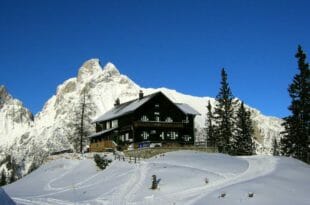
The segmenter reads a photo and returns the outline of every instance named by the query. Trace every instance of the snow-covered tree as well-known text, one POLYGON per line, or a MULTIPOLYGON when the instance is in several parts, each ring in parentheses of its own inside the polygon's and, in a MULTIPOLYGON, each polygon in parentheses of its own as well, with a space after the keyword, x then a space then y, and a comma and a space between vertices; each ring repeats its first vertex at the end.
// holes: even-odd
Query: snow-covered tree
POLYGON ((90 101, 90 96, 86 88, 84 88, 81 93, 79 102, 75 108, 74 107, 73 115, 74 115, 72 120, 69 125, 72 129, 70 131, 69 135, 69 139, 73 144, 75 151, 82 153, 87 141, 86 137, 91 133, 93 127, 90 123, 91 121, 90 117, 94 114, 94 106, 90 101))
POLYGON ((284 122, 283 124, 285 128, 284 135, 281 141, 281 153, 284 155, 293 157, 301 160, 305 162, 309 162, 310 158, 310 94, 310 76, 309 65, 306 61, 306 55, 300 46, 298 46, 298 50, 295 56, 298 60, 298 73, 294 77, 293 82, 289 86, 288 91, 291 98, 291 105, 287 108, 291 111, 291 115, 284 118, 284 122))

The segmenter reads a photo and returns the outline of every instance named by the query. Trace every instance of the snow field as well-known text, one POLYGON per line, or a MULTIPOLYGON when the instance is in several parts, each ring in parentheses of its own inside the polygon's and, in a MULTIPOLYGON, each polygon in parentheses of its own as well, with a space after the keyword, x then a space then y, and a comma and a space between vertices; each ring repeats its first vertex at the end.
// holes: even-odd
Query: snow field
POLYGON ((267 156, 236 157, 220 154, 213 154, 191 151, 176 151, 142 161, 136 164, 122 161, 114 161, 103 171, 98 169, 92 159, 57 159, 44 165, 29 175, 14 183, 4 187, 5 191, 20 205, 38 204, 43 205, 110 205, 167 204, 256 204, 264 204, 268 205, 281 204, 309 204, 310 200, 308 193, 310 189, 310 166, 293 159, 267 156), (161 179, 158 190, 150 190, 152 178, 154 174, 161 179), (224 192, 226 197, 218 197, 224 192), (253 193, 254 197, 248 197, 249 193, 253 193), (206 176, 209 182, 205 183, 206 176))

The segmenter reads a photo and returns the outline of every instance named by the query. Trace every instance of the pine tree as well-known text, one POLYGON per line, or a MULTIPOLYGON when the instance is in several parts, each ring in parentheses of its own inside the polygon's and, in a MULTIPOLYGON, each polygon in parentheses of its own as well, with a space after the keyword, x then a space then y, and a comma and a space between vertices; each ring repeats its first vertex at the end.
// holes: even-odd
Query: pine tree
POLYGON ((275 137, 273 140, 273 145, 272 143, 273 149, 273 156, 279 156, 279 148, 278 143, 275 137))
POLYGON ((17 161, 13 158, 12 157, 11 166, 11 173, 9 181, 11 183, 15 182, 19 177, 18 175, 20 167, 19 166, 16 162, 17 161))
POLYGON ((6 175, 4 169, 3 169, 1 173, 0 186, 3 186, 7 184, 6 179, 6 175))
POLYGON ((216 146, 214 130, 214 126, 212 122, 212 121, 214 118, 212 112, 212 107, 210 101, 208 101, 207 109, 206 124, 206 139, 207 145, 211 147, 215 147, 216 146))
POLYGON ((16 174, 15 170, 13 170, 11 171, 11 175, 9 181, 11 183, 12 183, 16 181, 16 174))
POLYGON ((306 61, 306 55, 300 46, 298 46, 298 50, 295 56, 298 60, 298 73, 294 77, 293 82, 289 86, 288 91, 291 98, 291 103, 288 108, 292 114, 286 117, 285 116, 283 125, 285 129, 283 138, 281 140, 281 153, 284 155, 293 157, 309 163, 310 157, 310 94, 309 96, 310 88, 310 76, 309 65, 306 61))
POLYGON ((221 85, 220 90, 217 96, 216 95, 217 104, 216 104, 214 116, 216 120, 215 138, 219 152, 226 153, 230 153, 232 152, 231 148, 231 141, 233 137, 234 112, 234 111, 233 107, 235 103, 234 101, 234 97, 229 86, 227 79, 227 74, 224 68, 223 68, 221 72, 221 85))
POLYGON ((252 124, 251 115, 250 111, 247 111, 245 107, 243 102, 241 102, 240 106, 237 112, 236 121, 236 133, 232 144, 233 150, 233 154, 238 155, 250 155, 254 154, 255 150, 253 139, 254 130, 252 124))

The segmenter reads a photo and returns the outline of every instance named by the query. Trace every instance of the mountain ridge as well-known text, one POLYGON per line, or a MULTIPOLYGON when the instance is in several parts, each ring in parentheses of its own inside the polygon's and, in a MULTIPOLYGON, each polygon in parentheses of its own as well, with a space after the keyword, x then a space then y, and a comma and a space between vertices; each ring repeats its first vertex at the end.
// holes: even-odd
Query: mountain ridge
MULTIPOLYGON (((24 117, 24 121, 19 122, 19 132, 12 132, 8 129, 4 132, 0 133, 0 139, 10 136, 11 140, 6 144, 0 143, 1 151, 0 159, 4 157, 6 151, 16 158, 17 161, 23 163, 23 170, 21 170, 21 175, 26 174, 31 164, 35 163, 39 165, 50 153, 74 148, 71 139, 71 134, 73 129, 72 124, 76 119, 74 115, 75 109, 79 106, 81 97, 86 92, 89 101, 93 106, 92 111, 90 113, 90 119, 94 119, 112 107, 116 98, 120 98, 121 103, 137 98, 141 89, 146 95, 155 92, 161 91, 174 102, 188 104, 202 114, 196 117, 195 121, 198 139, 203 140, 205 136, 203 130, 207 110, 206 106, 209 99, 212 105, 215 106, 215 99, 211 97, 199 97, 181 93, 164 87, 158 88, 145 88, 141 87, 125 75, 121 74, 114 64, 109 61, 103 68, 100 64, 100 59, 90 59, 82 64, 76 76, 66 80, 61 84, 57 86, 56 93, 47 100, 42 110, 35 115, 34 119, 29 117, 24 117)), ((251 111, 256 133, 258 146, 257 153, 270 153, 271 149, 272 141, 275 138, 279 139, 282 129, 281 124, 282 120, 275 117, 264 116, 259 110, 247 106, 251 111)), ((8 111, 12 112, 12 104, 6 103, 5 107, 11 107, 10 109, 0 109, 0 119, 7 122, 12 121, 11 118, 6 118, 8 111)), ((27 116, 31 114, 17 100, 15 104, 19 104, 18 113, 29 113, 23 115, 27 116)), ((90 132, 94 132, 94 127, 89 120, 86 124, 90 132)), ((4 127, 2 122, 0 129, 4 127)))

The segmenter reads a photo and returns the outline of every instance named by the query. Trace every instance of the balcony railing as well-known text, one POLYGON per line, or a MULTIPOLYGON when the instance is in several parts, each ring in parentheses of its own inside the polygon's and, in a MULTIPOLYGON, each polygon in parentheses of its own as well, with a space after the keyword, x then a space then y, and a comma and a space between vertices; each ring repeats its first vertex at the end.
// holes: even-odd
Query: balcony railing
POLYGON ((134 123, 134 127, 144 127, 161 128, 184 128, 186 123, 178 122, 165 122, 159 121, 161 122, 155 121, 135 121, 134 123))

